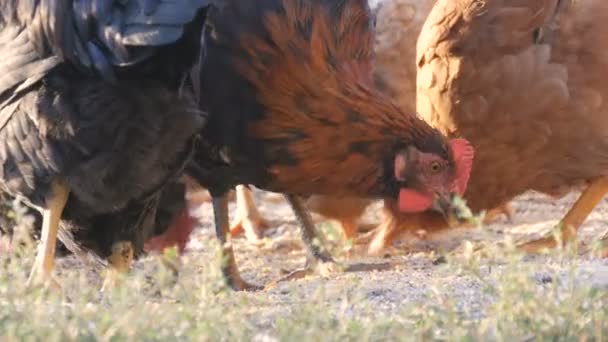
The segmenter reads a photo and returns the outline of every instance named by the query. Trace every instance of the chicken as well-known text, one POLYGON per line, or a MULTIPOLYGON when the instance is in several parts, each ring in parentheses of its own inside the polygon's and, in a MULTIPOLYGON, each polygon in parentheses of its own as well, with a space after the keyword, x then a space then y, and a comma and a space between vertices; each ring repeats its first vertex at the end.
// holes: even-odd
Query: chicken
MULTIPOLYGON (((608 115, 608 102, 602 99, 608 95, 608 58, 602 48, 608 29, 608 2, 596 0, 582 1, 560 0, 527 1, 513 0, 439 0, 426 21, 417 45, 418 78, 417 83, 417 108, 425 119, 446 133, 465 137, 475 146, 476 156, 469 186, 465 195, 468 205, 475 211, 496 207, 529 190, 557 197, 582 188, 582 194, 561 221, 559 239, 564 243, 573 240, 582 223, 608 190, 608 115)), ((520 245, 523 250, 533 252, 561 245, 552 236, 520 245)), ((438 220, 433 215, 425 214, 427 220, 438 220)))
MULTIPOLYGON (((416 112, 416 42, 423 25, 436 0, 384 0, 378 8, 376 26, 376 39, 375 50, 376 54, 375 69, 375 82, 378 89, 391 97, 396 104, 404 111, 416 112)), ((368 255, 379 255, 397 237, 404 233, 409 233, 423 238, 442 229, 435 230, 436 226, 420 226, 407 219, 407 215, 403 215, 399 213, 394 203, 388 201, 383 208, 383 220, 379 227, 372 232, 358 239, 359 244, 369 242, 368 255)), ((484 219, 484 223, 490 223, 504 214, 511 221, 512 211, 510 204, 506 203, 496 208, 488 210, 484 219)))
MULTIPOLYGON (((374 76, 375 83, 379 90, 391 97, 396 105, 406 112, 415 112, 415 42, 426 17, 436 0, 384 0, 374 7, 376 22, 374 76)), ((337 221, 347 240, 356 238, 359 226, 358 222, 365 209, 373 200, 354 197, 312 196, 305 201, 308 209, 330 220, 337 221)), ((268 225, 257 209, 251 195, 245 187, 237 188, 237 216, 239 217, 231 230, 233 237, 244 231, 248 241, 254 241, 260 238, 264 230, 268 225)), ((395 222, 389 217, 391 212, 385 211, 386 220, 381 227, 385 228, 387 221, 395 222)), ((365 238, 360 242, 366 242, 365 238)))
POLYGON ((123 270, 130 257, 142 251, 146 231, 152 228, 145 219, 152 219, 160 192, 166 184, 180 175, 191 153, 195 137, 204 122, 190 87, 185 85, 191 69, 201 54, 201 36, 208 0, 53 1, 49 0, 0 0, 0 76, 0 185, 11 194, 25 197, 29 205, 41 211, 43 218, 40 246, 28 283, 45 283, 52 279, 56 241, 61 219, 78 223, 99 217, 105 219, 106 224, 92 225, 92 231, 70 230, 87 225, 68 225, 60 233, 64 236, 91 236, 99 246, 92 251, 109 251, 108 261, 111 267, 123 270), (127 211, 125 215, 113 215, 123 210, 127 211))
POLYGON ((312 265, 331 270, 336 265, 332 257, 311 242, 316 230, 300 196, 329 195, 395 199, 400 211, 450 210, 451 195, 465 191, 474 151, 465 139, 449 140, 415 115, 403 112, 388 99, 374 89, 372 77, 373 49, 373 26, 369 8, 365 0, 263 0, 256 2, 241 0, 228 0, 221 9, 211 6, 204 35, 206 54, 201 70, 201 106, 210 115, 187 173, 208 189, 212 196, 217 236, 223 246, 224 260, 222 270, 230 287, 242 290, 259 289, 240 277, 230 242, 226 193, 239 184, 250 184, 265 190, 283 193, 296 214, 312 265))
MULTIPOLYGON (((376 8, 376 22, 374 80, 378 89, 387 95, 405 112, 415 112, 416 102, 416 76, 415 51, 416 41, 423 24, 436 0, 384 0, 376 8)), ((383 211, 383 221, 374 231, 357 238, 360 219, 367 206, 373 202, 369 199, 350 197, 322 196, 312 196, 306 200, 306 208, 330 220, 337 221, 346 239, 355 241, 360 244, 369 243, 368 254, 379 255, 391 241, 402 233, 408 231, 411 226, 409 221, 400 226, 399 213, 393 211, 394 207, 393 203, 387 203, 383 211)), ((263 230, 269 226, 256 207, 251 194, 244 186, 238 186, 237 191, 237 219, 231 229, 232 237, 244 232, 249 241, 256 241, 263 235, 263 230)), ((506 203, 505 206, 490 210, 486 216, 486 222, 490 222, 504 213, 510 220, 513 211, 506 203)), ((361 228, 368 231, 367 226, 361 228)))

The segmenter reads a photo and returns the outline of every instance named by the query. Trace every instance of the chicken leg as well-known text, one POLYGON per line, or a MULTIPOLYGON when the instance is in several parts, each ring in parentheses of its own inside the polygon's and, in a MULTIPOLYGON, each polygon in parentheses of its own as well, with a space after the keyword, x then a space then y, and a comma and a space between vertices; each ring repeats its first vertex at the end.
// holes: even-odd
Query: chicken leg
POLYGON ((390 263, 370 264, 357 264, 344 267, 336 262, 326 251, 322 250, 320 241, 315 241, 319 236, 315 228, 313 220, 302 199, 297 196, 286 194, 285 198, 292 208, 299 222, 299 226, 302 238, 307 251, 306 265, 302 268, 290 272, 284 276, 268 284, 265 289, 270 289, 280 282, 291 280, 300 279, 311 273, 317 273, 323 276, 342 271, 345 272, 361 272, 375 270, 385 270, 390 268, 390 263))
POLYGON ((130 269, 133 263, 134 257, 134 249, 132 243, 129 241, 119 241, 112 245, 111 254, 108 258, 109 267, 102 288, 102 292, 108 289, 116 287, 119 283, 120 277, 127 273, 130 269))
MULTIPOLYGON (((604 197, 608 191, 608 177, 603 177, 592 181, 581 194, 577 200, 565 216, 560 223, 560 241, 562 246, 570 242, 574 239, 579 228, 591 212, 604 197)), ((558 246, 558 241, 553 237, 546 237, 537 240, 531 241, 520 245, 517 247, 529 253, 536 253, 546 249, 554 248, 558 246)))
POLYGON ((342 231, 344 235, 345 240, 350 241, 354 241, 356 238, 358 233, 359 227, 359 225, 357 221, 353 219, 342 219, 338 221, 342 229, 342 231))
POLYGON ((264 229, 268 228, 268 224, 262 217, 257 208, 251 192, 245 185, 238 185, 236 188, 236 203, 237 207, 236 214, 236 219, 231 226, 230 230, 233 237, 238 235, 243 232, 249 242, 256 243, 260 241, 263 235, 264 229))
POLYGON ((49 281, 57 285, 52 278, 52 273, 54 266, 55 249, 61 216, 69 195, 69 188, 63 179, 56 179, 51 184, 49 193, 43 211, 43 219, 41 235, 41 239, 34 264, 27 282, 27 286, 31 286, 35 283, 44 283, 49 281))
POLYGON ((316 271, 324 276, 337 271, 340 267, 331 256, 320 248, 320 241, 315 241, 318 236, 312 217, 300 197, 292 195, 284 194, 285 198, 290 205, 299 223, 300 232, 305 246, 307 250, 306 264, 303 268, 297 269, 287 273, 286 275, 268 284, 265 289, 271 289, 277 284, 281 282, 303 278, 307 275, 316 271))
POLYGON ((221 245, 223 258, 221 267, 223 275, 228 285, 233 289, 239 291, 251 291, 260 290, 261 287, 250 284, 243 280, 240 275, 236 263, 233 248, 231 242, 229 241, 230 237, 228 210, 228 199, 225 193, 220 196, 212 195, 212 197, 216 235, 221 245))
MULTIPOLYGON (((378 228, 374 232, 375 234, 371 235, 372 238, 368 246, 367 254, 371 256, 379 256, 386 249, 387 245, 397 237, 401 231, 397 221, 396 217, 389 212, 386 208, 383 208, 383 218, 382 222, 378 228)), ((363 238, 361 242, 365 241, 363 238)))

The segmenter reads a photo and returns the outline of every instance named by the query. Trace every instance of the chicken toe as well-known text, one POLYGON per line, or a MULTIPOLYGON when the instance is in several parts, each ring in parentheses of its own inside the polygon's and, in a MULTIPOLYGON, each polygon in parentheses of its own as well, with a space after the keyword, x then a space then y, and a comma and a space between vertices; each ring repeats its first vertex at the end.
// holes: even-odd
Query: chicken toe
POLYGON ((316 229, 311 216, 303 201, 300 197, 292 195, 284 195, 290 205, 299 222, 299 226, 303 241, 306 248, 308 250, 309 256, 315 262, 334 262, 334 260, 323 248, 321 238, 316 229))
POLYGON ((289 195, 284 196, 292 208, 300 224, 299 226, 304 243, 308 253, 306 264, 303 268, 292 271, 272 282, 268 284, 265 288, 267 290, 271 289, 281 282, 298 279, 302 279, 308 275, 317 274, 326 277, 332 274, 343 272, 360 272, 374 270, 382 270, 387 268, 387 263, 377 264, 365 264, 343 265, 335 261, 332 256, 322 249, 322 241, 318 240, 319 236, 316 230, 311 216, 304 204, 303 200, 297 196, 289 195))
POLYGON ((328 277, 329 275, 341 272, 344 268, 342 266, 334 261, 320 262, 315 262, 308 258, 307 262, 305 267, 290 271, 285 271, 286 274, 273 281, 272 281, 265 286, 265 291, 270 290, 277 286, 280 282, 290 281, 304 278, 310 275, 319 275, 323 277, 328 277))
POLYGON ((559 225, 559 235, 557 240, 553 237, 547 237, 525 243, 517 247, 529 253, 536 253, 544 250, 566 245, 576 238, 577 231, 591 212, 604 197, 608 191, 608 177, 603 177, 595 180, 588 185, 568 212, 561 221, 559 225))

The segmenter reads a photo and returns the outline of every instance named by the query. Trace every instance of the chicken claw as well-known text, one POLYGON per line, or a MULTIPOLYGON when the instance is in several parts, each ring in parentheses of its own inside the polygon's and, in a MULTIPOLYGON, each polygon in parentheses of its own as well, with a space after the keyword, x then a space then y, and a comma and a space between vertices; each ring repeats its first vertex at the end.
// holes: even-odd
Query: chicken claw
POLYGON ((41 239, 35 261, 26 285, 31 286, 35 283, 45 283, 49 282, 56 287, 60 285, 53 279, 52 274, 54 267, 55 249, 61 216, 69 195, 69 189, 66 183, 60 179, 56 179, 51 185, 49 194, 47 198, 45 207, 43 210, 43 221, 41 235, 41 239))
POLYGON ((309 264, 303 268, 297 269, 289 272, 285 275, 267 284, 264 289, 266 291, 273 289, 281 282, 290 281, 304 278, 309 275, 318 275, 322 277, 328 277, 332 274, 356 272, 383 271, 390 270, 392 267, 391 263, 387 262, 379 263, 361 263, 346 265, 331 261, 332 262, 320 262, 315 265, 309 264))
POLYGON ((608 177, 603 177, 597 179, 589 184, 559 224, 560 230, 559 244, 554 237, 547 237, 535 240, 519 245, 518 248, 529 253, 536 253, 544 250, 566 245, 576 238, 577 231, 591 212, 604 197, 608 191, 608 177))
POLYGON ((233 223, 230 229, 231 235, 234 237, 244 232, 246 237, 249 242, 256 243, 260 241, 263 236, 263 231, 269 227, 268 223, 262 218, 255 204, 251 191, 245 185, 238 185, 236 188, 236 200, 237 210, 236 214, 237 218, 233 223))
POLYGON ((309 256, 307 259, 309 263, 319 263, 335 262, 332 256, 327 253, 326 251, 321 249, 322 241, 316 241, 321 237, 316 230, 311 216, 303 201, 300 197, 286 194, 285 197, 291 207, 299 222, 299 226, 303 241, 309 256), (311 262, 310 258, 314 259, 311 262))
POLYGON ((291 206, 301 225, 299 225, 302 237, 308 253, 307 259, 305 267, 289 272, 284 276, 268 284, 264 289, 269 290, 275 287, 278 283, 291 280, 301 279, 310 274, 318 274, 325 277, 335 273, 346 272, 359 272, 375 270, 384 270, 390 268, 390 264, 386 263, 376 264, 357 264, 345 266, 338 263, 325 251, 321 249, 315 238, 319 237, 316 230, 311 216, 304 204, 301 198, 291 195, 285 195, 286 199, 291 206))
POLYGON ((309 275, 317 274, 323 277, 328 277, 329 275, 341 272, 343 268, 342 266, 333 261, 327 262, 321 262, 316 264, 316 267, 311 265, 307 262, 307 266, 302 268, 291 271, 283 271, 287 273, 287 274, 267 284, 264 289, 266 291, 270 290, 276 287, 280 282, 290 281, 304 278, 309 275))

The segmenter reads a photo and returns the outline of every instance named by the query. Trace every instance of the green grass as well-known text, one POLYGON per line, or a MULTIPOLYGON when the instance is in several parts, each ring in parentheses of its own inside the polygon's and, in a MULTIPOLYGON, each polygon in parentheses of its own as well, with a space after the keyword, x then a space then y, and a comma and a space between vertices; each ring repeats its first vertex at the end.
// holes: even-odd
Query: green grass
POLYGON ((456 341, 483 340, 515 341, 600 340, 608 333, 608 298, 605 289, 597 289, 582 281, 575 256, 567 253, 553 257, 553 267, 543 268, 548 271, 546 284, 535 278, 539 264, 525 261, 519 256, 496 249, 492 258, 483 258, 469 250, 448 258, 447 263, 436 267, 443 271, 476 283, 481 287, 478 296, 487 297, 487 305, 474 312, 462 307, 451 286, 439 280, 426 289, 424 300, 402 305, 396 314, 385 314, 367 299, 357 282, 348 282, 336 292, 334 280, 318 281, 311 295, 302 293, 295 282, 283 287, 279 296, 263 292, 250 294, 234 293, 224 287, 218 269, 219 255, 208 259, 191 255, 184 261, 178 278, 158 258, 149 258, 124 279, 121 287, 105 293, 99 293, 100 277, 81 267, 59 266, 57 278, 63 287, 63 291, 25 288, 24 284, 32 262, 30 254, 0 256, 0 341, 63 341, 67 340, 114 341, 132 340, 257 341, 293 340, 320 341, 452 340, 456 341))

